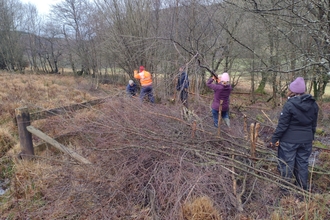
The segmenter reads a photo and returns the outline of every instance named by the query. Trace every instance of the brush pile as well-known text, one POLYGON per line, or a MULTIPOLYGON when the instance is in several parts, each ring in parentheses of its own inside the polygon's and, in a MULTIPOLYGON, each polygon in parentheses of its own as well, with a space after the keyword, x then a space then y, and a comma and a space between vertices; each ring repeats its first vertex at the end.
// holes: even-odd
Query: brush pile
POLYGON ((23 219, 151 219, 263 219, 273 219, 277 216, 292 217, 289 204, 301 207, 294 212, 295 217, 300 218, 307 213, 311 215, 316 213, 322 217, 327 217, 327 202, 326 197, 302 194, 300 190, 291 185, 291 195, 282 195, 280 188, 283 184, 276 170, 276 152, 265 145, 271 134, 273 125, 268 119, 262 120, 262 116, 257 116, 251 111, 246 124, 259 122, 260 126, 255 155, 251 156, 251 145, 249 135, 244 124, 244 114, 233 107, 230 130, 223 122, 220 133, 213 127, 212 116, 207 101, 200 100, 190 104, 189 110, 182 109, 181 105, 140 103, 139 99, 132 99, 121 96, 114 96, 106 99, 104 103, 85 109, 33 122, 32 125, 89 160, 92 165, 83 165, 49 145, 34 137, 36 157, 33 161, 16 160, 11 154, 5 158, 12 158, 12 175, 10 189, 5 196, 7 202, 2 202, 1 215, 6 218, 23 219), (309 204, 296 199, 301 195, 308 196, 309 204), (323 209, 314 209, 316 203, 324 204, 323 209))

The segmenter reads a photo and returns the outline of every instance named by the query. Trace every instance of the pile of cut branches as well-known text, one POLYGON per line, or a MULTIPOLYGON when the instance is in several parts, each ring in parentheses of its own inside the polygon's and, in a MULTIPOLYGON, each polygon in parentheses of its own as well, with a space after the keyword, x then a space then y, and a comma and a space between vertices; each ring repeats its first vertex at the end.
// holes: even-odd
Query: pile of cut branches
MULTIPOLYGON (((56 151, 50 145, 46 150, 37 152, 38 163, 43 165, 38 174, 17 174, 13 188, 17 193, 13 196, 11 204, 19 211, 20 215, 26 217, 59 219, 64 218, 73 219, 191 219, 193 215, 195 219, 234 219, 238 216, 246 216, 253 219, 258 218, 269 219, 281 202, 279 186, 284 186, 276 170, 276 160, 274 151, 263 146, 261 141, 256 143, 256 152, 251 156, 251 141, 244 126, 242 115, 237 114, 232 120, 232 126, 230 130, 222 124, 220 134, 213 126, 211 114, 206 104, 191 105, 190 110, 184 109, 178 105, 170 105, 142 103, 137 99, 118 97, 108 99, 99 106, 77 112, 50 118, 37 124, 39 129, 50 135, 64 136, 62 143, 70 147, 91 161, 91 165, 79 164, 68 156, 56 151), (26 198, 35 198, 37 202, 29 206, 33 211, 22 210, 27 204, 17 206, 15 202, 24 196, 26 198), (39 193, 33 192, 32 184, 42 182, 42 187, 34 187, 39 193)), ((289 184, 294 193, 301 194, 300 190, 289 184)), ((260 131, 266 130, 268 126, 262 125, 260 131)))

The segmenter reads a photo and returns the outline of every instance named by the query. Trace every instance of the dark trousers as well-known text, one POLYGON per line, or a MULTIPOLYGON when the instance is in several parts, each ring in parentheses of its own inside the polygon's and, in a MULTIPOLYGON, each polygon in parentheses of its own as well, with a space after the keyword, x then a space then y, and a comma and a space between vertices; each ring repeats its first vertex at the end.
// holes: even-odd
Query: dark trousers
POLYGON ((141 88, 140 97, 141 101, 143 101, 145 97, 146 96, 147 96, 150 102, 153 103, 154 103, 153 90, 152 86, 151 85, 149 86, 145 86, 141 88))
POLYGON ((280 142, 280 146, 278 148, 278 159, 279 157, 278 169, 281 175, 285 180, 290 182, 293 176, 295 177, 295 183, 299 186, 306 190, 307 190, 308 176, 308 164, 309 166, 308 160, 311 154, 312 150, 312 143, 296 144, 284 142, 280 142))
POLYGON ((187 109, 188 107, 188 93, 187 89, 182 89, 184 90, 180 91, 180 99, 183 104, 187 109))
MULTIPOLYGON (((214 126, 217 127, 218 127, 218 121, 219 115, 219 111, 212 109, 212 114, 214 122, 214 126)), ((221 111, 221 116, 223 119, 228 118, 229 118, 229 111, 221 111)))

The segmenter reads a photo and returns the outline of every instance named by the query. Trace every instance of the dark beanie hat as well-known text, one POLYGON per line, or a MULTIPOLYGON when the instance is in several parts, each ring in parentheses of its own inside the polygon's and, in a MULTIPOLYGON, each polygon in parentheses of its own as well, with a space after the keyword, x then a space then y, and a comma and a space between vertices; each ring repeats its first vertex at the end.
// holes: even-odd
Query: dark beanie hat
POLYGON ((144 69, 145 70, 144 66, 140 66, 139 69, 141 73, 144 69))
POLYGON ((290 91, 291 91, 298 94, 304 93, 306 89, 305 82, 303 78, 304 77, 297 77, 289 86, 290 91))

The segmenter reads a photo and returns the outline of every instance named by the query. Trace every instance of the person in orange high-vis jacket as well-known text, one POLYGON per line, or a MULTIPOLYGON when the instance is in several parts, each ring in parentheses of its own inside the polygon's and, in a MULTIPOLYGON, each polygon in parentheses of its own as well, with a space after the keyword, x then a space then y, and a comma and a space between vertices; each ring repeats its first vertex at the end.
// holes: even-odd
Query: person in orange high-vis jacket
POLYGON ((146 71, 144 67, 145 66, 140 66, 139 70, 139 74, 136 69, 134 72, 134 78, 139 79, 140 81, 141 87, 140 98, 142 102, 146 96, 148 96, 150 102, 153 103, 154 103, 153 91, 152 84, 152 77, 150 73, 151 72, 146 71))

